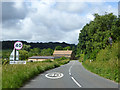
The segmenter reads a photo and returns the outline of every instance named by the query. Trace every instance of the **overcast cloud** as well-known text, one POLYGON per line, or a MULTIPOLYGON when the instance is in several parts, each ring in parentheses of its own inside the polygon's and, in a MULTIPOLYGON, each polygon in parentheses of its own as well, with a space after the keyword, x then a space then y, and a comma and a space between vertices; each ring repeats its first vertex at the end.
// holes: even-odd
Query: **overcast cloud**
POLYGON ((47 42, 55 42, 59 41, 60 42, 64 42, 68 43, 77 44, 78 42, 79 33, 80 31, 86 23, 88 23, 92 20, 94 20, 94 16, 93 15, 94 13, 105 14, 105 12, 117 14, 117 2, 111 2, 113 3, 107 2, 54 2, 49 2, 44 0, 38 1, 37 0, 33 2, 3 2, 2 5, 2 40, 24 40, 28 41, 47 42))

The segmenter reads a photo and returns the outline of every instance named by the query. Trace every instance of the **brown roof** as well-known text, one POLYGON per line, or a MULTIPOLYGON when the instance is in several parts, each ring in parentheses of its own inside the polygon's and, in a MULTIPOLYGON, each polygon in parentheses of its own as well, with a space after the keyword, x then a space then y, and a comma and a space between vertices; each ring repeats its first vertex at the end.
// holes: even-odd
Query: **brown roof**
POLYGON ((55 54, 72 54, 72 50, 54 50, 53 56, 55 54))

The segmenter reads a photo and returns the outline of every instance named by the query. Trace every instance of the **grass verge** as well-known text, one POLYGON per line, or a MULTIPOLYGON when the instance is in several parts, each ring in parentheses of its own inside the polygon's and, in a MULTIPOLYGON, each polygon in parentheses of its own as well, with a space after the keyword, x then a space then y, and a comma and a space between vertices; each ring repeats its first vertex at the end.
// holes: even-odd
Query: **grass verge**
POLYGON ((116 43, 111 47, 107 47, 104 49, 99 51, 99 52, 96 57, 96 60, 95 60, 91 62, 89 61, 91 60, 87 60, 82 63, 84 67, 88 70, 101 76, 114 81, 116 82, 120 82, 119 77, 120 75, 119 74, 120 66, 118 64, 118 55, 119 57, 118 52, 118 43, 116 43))
POLYGON ((60 62, 55 61, 51 62, 30 62, 25 65, 22 64, 21 66, 21 64, 13 65, 8 64, 4 65, 3 64, 2 71, 2 77, 3 75, 2 80, 2 88, 19 88, 27 81, 37 75, 45 71, 53 68, 58 67, 61 65, 65 64, 69 62, 69 60, 64 60, 62 61, 58 61, 60 62))

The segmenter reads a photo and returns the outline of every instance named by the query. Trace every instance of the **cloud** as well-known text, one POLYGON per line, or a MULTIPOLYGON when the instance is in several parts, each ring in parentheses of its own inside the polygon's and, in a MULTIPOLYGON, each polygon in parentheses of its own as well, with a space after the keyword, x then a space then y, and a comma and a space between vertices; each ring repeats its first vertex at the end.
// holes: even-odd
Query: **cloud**
POLYGON ((73 3, 69 2, 60 2, 56 4, 56 8, 59 10, 66 12, 73 13, 80 13, 84 12, 84 8, 88 7, 87 6, 85 3, 85 2, 78 3, 76 2, 71 2, 73 3))
POLYGON ((2 20, 3 22, 7 20, 11 20, 20 19, 24 19, 27 14, 28 11, 26 7, 24 3, 23 2, 20 4, 24 4, 24 5, 21 6, 21 8, 18 8, 16 5, 16 3, 12 2, 2 2, 2 20), (14 6, 15 5, 15 8, 14 6))
POLYGON ((62 42, 63 41, 69 43, 73 43, 77 44, 78 42, 79 33, 81 29, 85 24, 94 19, 93 13, 105 14, 105 11, 112 12, 117 15, 116 11, 117 13, 116 7, 114 7, 111 5, 106 5, 106 4, 102 2, 97 3, 79 2, 58 2, 52 1, 54 2, 50 2, 43 0, 40 1, 36 0, 32 2, 22 2, 24 1, 18 2, 3 2, 2 7, 3 11, 2 12, 2 23, 3 21, 2 28, 3 29, 2 34, 3 40, 7 40, 9 39, 14 40, 14 39, 31 41, 48 42, 52 42, 52 41, 56 42, 58 41, 62 42))

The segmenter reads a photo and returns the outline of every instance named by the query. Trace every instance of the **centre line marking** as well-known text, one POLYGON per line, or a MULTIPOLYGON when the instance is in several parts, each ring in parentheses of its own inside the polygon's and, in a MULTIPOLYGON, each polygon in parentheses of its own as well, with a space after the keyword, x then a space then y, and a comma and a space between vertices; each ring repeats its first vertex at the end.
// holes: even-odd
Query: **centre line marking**
POLYGON ((75 62, 74 62, 69 69, 69 75, 71 75, 71 69, 73 65, 75 62))
POLYGON ((71 77, 74 82, 80 87, 83 87, 72 77, 71 77))
POLYGON ((70 75, 72 80, 76 83, 78 87, 82 87, 74 78, 73 76, 72 78, 71 69, 75 62, 74 62, 69 69, 69 75, 70 75))

